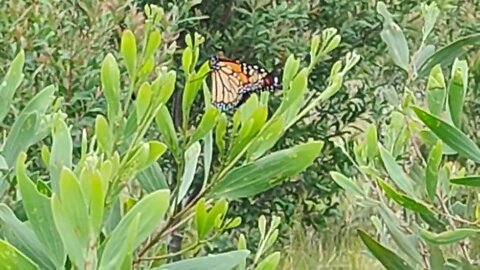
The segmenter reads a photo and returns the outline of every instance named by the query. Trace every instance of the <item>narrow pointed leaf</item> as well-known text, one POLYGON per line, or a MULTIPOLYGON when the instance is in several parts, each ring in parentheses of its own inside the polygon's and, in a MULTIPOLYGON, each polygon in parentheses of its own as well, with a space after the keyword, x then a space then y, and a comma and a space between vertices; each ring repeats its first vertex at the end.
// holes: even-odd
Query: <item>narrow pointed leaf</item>
POLYGON ((401 190, 411 197, 414 197, 413 181, 405 174, 401 168, 396 162, 392 156, 383 146, 379 145, 380 152, 383 163, 390 177, 401 190))
POLYGON ((430 232, 424 229, 419 228, 420 236, 425 240, 433 244, 442 245, 455 243, 468 237, 471 237, 479 233, 480 233, 480 229, 463 228, 447 231, 438 234, 430 232))
POLYGON ((480 187, 480 175, 473 175, 471 176, 467 176, 463 177, 455 178, 450 179, 450 183, 457 185, 471 186, 474 187, 480 187))
POLYGON ((480 162, 480 150, 476 144, 466 135, 461 131, 455 127, 440 119, 428 113, 417 107, 414 107, 413 110, 424 124, 439 138, 450 147, 454 150, 478 163, 480 162))
POLYGON ((25 55, 23 50, 21 50, 12 61, 5 77, 0 85, 0 123, 2 122, 8 113, 11 104, 13 100, 14 95, 17 89, 20 85, 24 77, 23 70, 25 55))
POLYGON ((442 155, 443 149, 442 141, 438 140, 432 149, 428 157, 427 163, 426 174, 426 189, 428 197, 430 201, 434 200, 437 188, 438 178, 439 167, 441 163, 442 159, 442 155))
POLYGON ((358 230, 358 233, 362 241, 367 247, 370 251, 382 264, 386 269, 391 270, 409 270, 409 269, 413 270, 409 264, 403 259, 398 256, 391 250, 383 246, 378 242, 372 238, 367 234, 361 230, 358 230))
POLYGON ((50 159, 50 164, 49 169, 53 191, 58 194, 59 190, 59 179, 60 173, 63 167, 70 169, 72 168, 73 148, 73 144, 69 129, 66 124, 63 120, 57 119, 57 121, 55 124, 52 136, 52 140, 53 140, 50 159))
POLYGON ((178 205, 185 196, 189 190, 194 178, 201 149, 200 143, 197 142, 190 146, 185 153, 185 168, 182 176, 178 194, 178 198, 175 199, 178 205))

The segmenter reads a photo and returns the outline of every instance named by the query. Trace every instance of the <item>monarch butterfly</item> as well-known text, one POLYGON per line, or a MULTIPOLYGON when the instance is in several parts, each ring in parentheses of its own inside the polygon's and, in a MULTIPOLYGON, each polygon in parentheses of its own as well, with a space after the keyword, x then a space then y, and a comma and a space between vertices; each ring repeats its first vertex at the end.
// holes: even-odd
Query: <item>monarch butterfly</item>
POLYGON ((270 91, 272 92, 281 88, 278 77, 274 76, 263 68, 258 66, 245 63, 235 60, 219 57, 215 55, 210 58, 210 67, 212 71, 211 80, 212 101, 216 107, 223 111, 228 111, 242 104, 250 94, 263 91, 270 91))

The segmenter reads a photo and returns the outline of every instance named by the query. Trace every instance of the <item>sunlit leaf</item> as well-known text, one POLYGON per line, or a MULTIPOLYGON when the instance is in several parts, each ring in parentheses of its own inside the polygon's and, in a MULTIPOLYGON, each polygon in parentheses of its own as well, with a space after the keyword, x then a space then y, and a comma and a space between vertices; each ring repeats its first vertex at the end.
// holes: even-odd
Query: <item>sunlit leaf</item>
POLYGON ((184 157, 185 162, 185 166, 180 185, 178 195, 176 199, 177 204, 181 202, 181 201, 185 196, 189 190, 195 175, 196 170, 199 156, 201 151, 200 143, 196 142, 186 150, 184 157))
POLYGON ((15 269, 30 270, 34 270, 39 269, 37 265, 27 257, 14 247, 4 240, 0 239, 0 260, 2 264, 2 269, 15 269))
POLYGON ((230 199, 249 197, 269 189, 278 184, 281 180, 298 174, 311 165, 319 154, 323 146, 322 142, 310 142, 287 149, 275 152, 256 161, 243 166, 238 167, 232 170, 216 185, 209 191, 209 196, 214 197, 226 197, 230 199))
POLYGON ((245 261, 250 252, 247 250, 238 250, 224 253, 189 259, 179 261, 163 265, 157 268, 153 268, 152 270, 195 270, 199 269, 220 270, 226 270, 231 269, 236 266, 245 261))
POLYGON ((128 72, 132 83, 134 82, 136 74, 136 67, 137 55, 136 40, 134 34, 128 29, 123 32, 121 42, 121 49, 120 49, 128 72))

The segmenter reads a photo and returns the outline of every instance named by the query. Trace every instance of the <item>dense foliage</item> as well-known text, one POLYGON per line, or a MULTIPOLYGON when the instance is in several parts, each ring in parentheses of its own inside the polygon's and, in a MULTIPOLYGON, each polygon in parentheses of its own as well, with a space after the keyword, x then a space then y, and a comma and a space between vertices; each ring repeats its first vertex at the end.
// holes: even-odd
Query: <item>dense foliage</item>
POLYGON ((224 270, 239 264, 240 269, 275 269, 295 227, 307 232, 335 228, 334 241, 347 237, 357 228, 365 247, 388 269, 451 269, 455 267, 474 267, 478 260, 478 198, 471 186, 478 186, 480 86, 480 58, 478 30, 480 7, 478 0, 460 1, 443 0, 427 5, 412 1, 373 1, 209 0, 167 1, 159 0, 53 1, 8 0, 0 6, 0 94, 0 145, 0 256, 21 269, 72 267, 94 269, 118 265, 164 269, 166 262, 171 269, 214 264, 224 270), (207 59, 214 53, 260 65, 280 76, 285 89, 279 94, 255 95, 233 114, 223 114, 211 106, 207 59), (203 255, 217 253, 209 259, 203 255))

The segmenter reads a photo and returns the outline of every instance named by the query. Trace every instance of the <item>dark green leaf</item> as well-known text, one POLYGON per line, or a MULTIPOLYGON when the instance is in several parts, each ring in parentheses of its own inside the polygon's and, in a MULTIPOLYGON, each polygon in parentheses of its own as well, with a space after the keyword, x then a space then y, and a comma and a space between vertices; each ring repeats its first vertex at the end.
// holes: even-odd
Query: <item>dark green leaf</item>
POLYGON ((399 193, 389 185, 387 183, 380 179, 378 179, 379 184, 382 189, 384 190, 386 195, 393 200, 402 206, 418 213, 429 214, 434 215, 431 211, 428 206, 427 206, 421 202, 415 200, 403 194, 399 193))
POLYGON ((419 76, 422 76, 428 73, 432 68, 438 64, 444 67, 449 66, 456 58, 460 58, 468 52, 468 48, 472 46, 476 46, 480 45, 480 33, 476 33, 471 35, 460 38, 444 47, 436 52, 427 59, 424 64, 419 67, 419 76))
POLYGON ((476 175, 471 175, 473 176, 467 176, 463 177, 455 178, 450 179, 450 183, 458 185, 471 186, 476 187, 480 187, 480 176, 476 175))
POLYGON ((428 113, 417 107, 414 107, 413 109, 417 115, 424 124, 431 129, 433 133, 454 150, 478 163, 480 160, 480 150, 476 144, 470 139, 461 131, 455 127, 436 117, 428 113))
POLYGON ((414 270, 403 259, 398 256, 391 250, 386 248, 372 238, 367 234, 361 230, 357 230, 358 233, 362 241, 367 247, 370 251, 382 264, 386 269, 391 270, 410 270, 408 269, 414 270))

